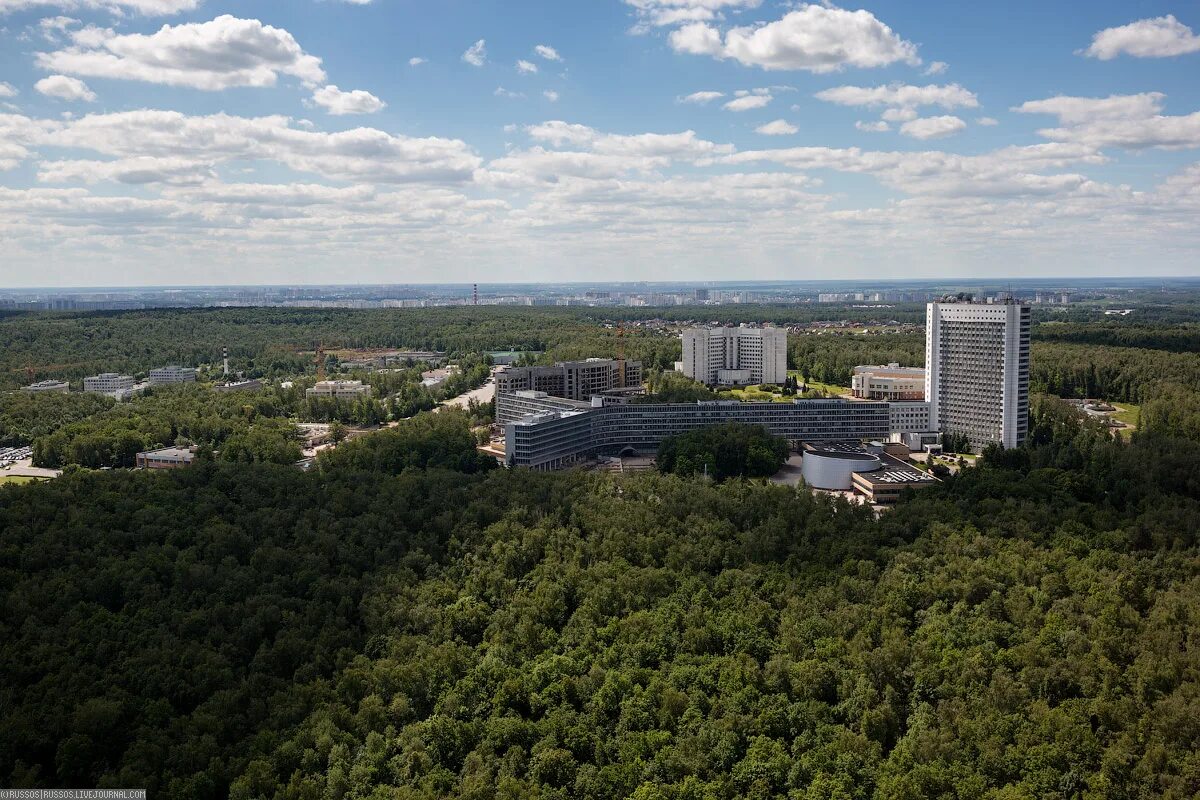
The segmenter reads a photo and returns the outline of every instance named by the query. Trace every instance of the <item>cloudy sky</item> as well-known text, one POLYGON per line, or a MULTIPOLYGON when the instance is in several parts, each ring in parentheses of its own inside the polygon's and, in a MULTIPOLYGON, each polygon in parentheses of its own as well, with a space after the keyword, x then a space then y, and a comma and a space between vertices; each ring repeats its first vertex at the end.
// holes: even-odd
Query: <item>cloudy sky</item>
POLYGON ((866 7, 765 0, 441 0, 238 0, 0 0, 0 286, 83 286, 159 284, 782 279, 1111 275, 1200 275, 1200 4, 1194 1, 981 3, 881 0, 866 7))

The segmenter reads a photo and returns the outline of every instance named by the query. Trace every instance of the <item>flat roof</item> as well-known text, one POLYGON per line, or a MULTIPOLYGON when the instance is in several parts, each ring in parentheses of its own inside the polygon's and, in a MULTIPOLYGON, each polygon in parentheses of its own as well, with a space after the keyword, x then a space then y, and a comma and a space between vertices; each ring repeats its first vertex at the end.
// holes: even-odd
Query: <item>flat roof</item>
POLYGON ((840 459, 859 461, 874 461, 879 460, 877 456, 871 453, 865 452, 848 452, 836 450, 832 450, 813 449, 807 451, 805 455, 813 455, 827 458, 840 459))
POLYGON ((179 447, 167 447, 154 450, 142 452, 137 455, 142 456, 162 456, 179 458, 190 457, 194 457, 195 453, 192 449, 179 447))
POLYGON ((938 482, 937 478, 885 453, 878 456, 882 463, 882 468, 866 473, 856 473, 851 480, 860 480, 870 484, 874 487, 882 487, 890 485, 900 485, 930 483, 938 482))

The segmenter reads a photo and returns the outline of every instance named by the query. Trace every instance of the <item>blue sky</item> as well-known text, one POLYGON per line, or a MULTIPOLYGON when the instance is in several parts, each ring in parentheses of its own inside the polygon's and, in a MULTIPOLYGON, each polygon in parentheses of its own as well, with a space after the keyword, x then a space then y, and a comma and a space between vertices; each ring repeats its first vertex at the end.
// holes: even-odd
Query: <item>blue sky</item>
POLYGON ((0 0, 0 286, 44 285, 844 278, 1200 274, 1200 7, 1195 3, 872 3, 864 7, 743 0, 588 0, 584 2, 504 2, 124 0, 0 0))

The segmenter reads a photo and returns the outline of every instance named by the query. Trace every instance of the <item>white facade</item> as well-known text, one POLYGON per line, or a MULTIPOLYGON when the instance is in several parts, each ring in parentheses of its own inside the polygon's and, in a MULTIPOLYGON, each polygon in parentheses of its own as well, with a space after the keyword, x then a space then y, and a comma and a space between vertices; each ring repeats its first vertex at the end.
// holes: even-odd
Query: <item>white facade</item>
POLYGON ((893 401, 888 403, 890 424, 889 428, 891 433, 920 432, 932 431, 931 424, 930 403, 923 401, 893 401))
POLYGON ((1030 306, 1011 302, 995 303, 950 302, 927 304, 925 397, 930 407, 930 429, 966 436, 974 450, 994 443, 1006 448, 1017 447, 1026 440, 1028 425, 1029 356, 1031 315, 1030 306))
POLYGON ((186 368, 174 365, 151 370, 149 376, 150 384, 155 385, 163 385, 196 382, 196 370, 192 368, 186 368))
POLYGON ((896 362, 887 365, 855 367, 852 379, 852 391, 855 398, 894 401, 923 400, 926 376, 924 368, 902 367, 896 362))
POLYGON ((708 385, 781 384, 787 379, 787 336, 785 330, 776 328, 691 328, 682 333, 683 352, 682 371, 685 375, 708 385))
POLYGON ((122 399, 132 393, 134 386, 134 377, 115 373, 104 373, 99 375, 84 379, 84 392, 91 392, 101 393, 122 399))
POLYGON ((320 381, 306 391, 306 398, 323 398, 341 401, 345 400, 350 401, 362 398, 368 398, 372 396, 373 392, 371 387, 359 381, 340 380, 320 381))
POLYGON ((66 381, 47 380, 22 387, 21 391, 28 393, 69 393, 69 385, 66 381))

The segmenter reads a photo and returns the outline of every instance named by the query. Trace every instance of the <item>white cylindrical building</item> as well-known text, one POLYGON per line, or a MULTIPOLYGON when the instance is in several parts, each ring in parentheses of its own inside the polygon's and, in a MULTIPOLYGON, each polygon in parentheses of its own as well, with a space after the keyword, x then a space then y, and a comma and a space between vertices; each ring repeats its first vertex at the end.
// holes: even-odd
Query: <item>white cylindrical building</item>
POLYGON ((882 462, 877 456, 864 452, 850 452, 842 450, 806 450, 803 455, 801 470, 804 481, 812 488, 839 491, 852 491, 852 474, 879 470, 882 466, 882 462))

